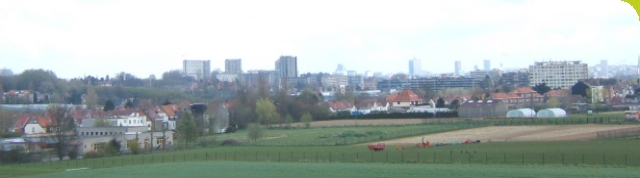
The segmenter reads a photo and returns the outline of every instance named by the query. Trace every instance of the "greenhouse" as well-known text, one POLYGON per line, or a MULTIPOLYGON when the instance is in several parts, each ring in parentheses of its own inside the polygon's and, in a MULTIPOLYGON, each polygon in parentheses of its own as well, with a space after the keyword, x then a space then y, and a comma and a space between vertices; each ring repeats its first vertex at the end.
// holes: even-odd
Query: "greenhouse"
POLYGON ((548 109, 541 110, 537 113, 537 117, 540 118, 561 118, 566 117, 566 111, 560 108, 550 108, 548 109))
POLYGON ((507 114, 506 118, 532 118, 536 117, 536 113, 534 110, 527 108, 523 108, 521 109, 517 109, 508 111, 507 114))

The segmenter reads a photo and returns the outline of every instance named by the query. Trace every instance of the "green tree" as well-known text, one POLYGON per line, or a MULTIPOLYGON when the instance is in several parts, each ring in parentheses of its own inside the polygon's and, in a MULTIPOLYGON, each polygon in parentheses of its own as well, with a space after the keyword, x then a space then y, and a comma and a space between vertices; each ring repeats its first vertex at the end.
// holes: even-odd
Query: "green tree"
POLYGON ((559 106, 559 102, 557 98, 550 98, 549 100, 548 98, 547 104, 548 108, 557 108, 559 106))
POLYGON ((97 118, 94 123, 94 127, 108 127, 113 126, 112 123, 107 120, 103 118, 97 118))
POLYGON ((115 109, 115 105, 114 105, 113 101, 109 100, 107 100, 103 109, 103 111, 111 111, 115 109))
POLYGON ((587 103, 592 104, 593 104, 593 93, 591 89, 592 88, 587 88, 586 90, 586 94, 585 98, 587 103))
POLYGON ((188 112, 184 112, 183 116, 179 124, 178 129, 180 136, 185 142, 185 148, 186 148, 189 142, 193 142, 197 140, 198 133, 197 128, 190 112, 186 111, 188 112))
POLYGON ((163 103, 162 105, 168 105, 172 104, 167 98, 163 103))
POLYGON ((78 139, 75 131, 76 125, 74 119, 68 114, 66 109, 57 105, 49 105, 47 112, 55 124, 49 125, 46 129, 51 132, 50 139, 57 140, 54 146, 55 153, 61 161, 69 151, 70 143, 78 139))
POLYGON ((445 102, 442 98, 438 98, 436 102, 436 108, 444 108, 445 106, 445 102))
POLYGON ((542 84, 537 84, 533 87, 531 88, 534 90, 540 94, 541 94, 541 95, 546 93, 550 91, 552 89, 545 84, 547 83, 540 83, 542 84))
POLYGON ((105 155, 106 154, 112 156, 119 155, 121 147, 121 143, 114 138, 110 140, 104 148, 105 155))
POLYGON ((294 121, 293 117, 289 114, 287 114, 284 121, 285 127, 286 128, 291 128, 291 125, 294 121))
POLYGON ((95 89, 91 86, 90 85, 87 89, 87 95, 85 101, 85 103, 89 109, 92 109, 96 107, 98 103, 98 95, 96 93, 95 89))
POLYGON ((304 114, 303 114, 301 118, 300 118, 305 128, 309 128, 311 125, 312 120, 313 122, 313 118, 308 112, 304 114))
POLYGON ((128 99, 127 99, 125 103, 125 108, 133 108, 134 106, 132 101, 128 99))
POLYGON ((263 137, 264 137, 265 133, 264 129, 259 125, 261 124, 254 123, 250 123, 248 127, 248 135, 247 135, 249 140, 253 140, 254 142, 263 137))
POLYGON ((132 154, 136 155, 140 153, 141 153, 141 151, 140 144, 139 144, 137 139, 133 141, 133 143, 128 145, 129 148, 132 154))
POLYGON ((460 105, 460 101, 458 99, 454 99, 451 103, 450 105, 450 109, 457 110, 460 105))
POLYGON ((277 123, 277 122, 280 117, 276 110, 276 108, 272 102, 268 99, 267 98, 263 98, 256 101, 256 113, 258 116, 258 123, 265 125, 273 124, 277 123))

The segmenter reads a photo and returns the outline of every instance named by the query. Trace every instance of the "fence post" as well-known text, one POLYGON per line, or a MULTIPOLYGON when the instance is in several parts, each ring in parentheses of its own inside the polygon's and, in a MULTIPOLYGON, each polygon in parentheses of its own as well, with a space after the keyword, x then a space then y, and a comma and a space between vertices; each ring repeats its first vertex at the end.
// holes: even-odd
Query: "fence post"
POLYGON ((404 152, 401 152, 401 163, 404 163, 404 152))
MULTIPOLYGON (((208 153, 205 153, 205 161, 208 161, 208 153)), ((163 163, 164 161, 164 155, 163 157, 163 163)))
POLYGON ((329 152, 329 162, 331 162, 332 161, 331 152, 329 152))
POLYGON ((485 164, 488 164, 488 154, 489 153, 485 152, 485 164))
POLYGON ((584 153, 582 153, 582 164, 584 165, 585 164, 584 157, 584 153))
POLYGON ((562 160, 562 164, 564 165, 565 164, 564 159, 564 154, 563 153, 561 154, 562 160))
POLYGON ((524 164, 524 153, 522 153, 522 164, 524 164))
POLYGON ((606 157, 604 153, 603 155, 603 165, 607 166, 606 165, 606 157))
POLYGON ((450 153, 450 163, 454 163, 452 161, 452 150, 450 153))
POLYGON ((545 163, 545 153, 542 153, 542 165, 546 164, 545 163))
POLYGON ((628 164, 627 159, 627 154, 625 154, 625 167, 628 165, 627 162, 628 164))
POLYGON ((359 159, 359 152, 356 152, 356 163, 359 159))
POLYGON ((437 162, 436 159, 436 153, 434 151, 434 157, 433 155, 434 159, 433 157, 434 161, 433 163, 435 164, 437 162))

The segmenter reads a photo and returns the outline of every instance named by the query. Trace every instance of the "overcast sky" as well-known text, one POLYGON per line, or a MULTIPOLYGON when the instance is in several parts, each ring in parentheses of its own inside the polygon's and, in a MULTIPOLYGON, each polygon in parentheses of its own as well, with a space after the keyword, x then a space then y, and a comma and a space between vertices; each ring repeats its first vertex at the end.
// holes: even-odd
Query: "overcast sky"
POLYGON ((455 59, 462 61, 463 70, 469 71, 477 64, 481 69, 483 59, 490 59, 492 67, 524 68, 536 61, 551 60, 581 60, 593 65, 604 59, 611 64, 637 64, 640 53, 640 23, 634 9, 628 4, 619 0, 540 0, 536 1, 510 0, 485 0, 353 1, 339 0, 305 1, 293 0, 245 1, 241 0, 225 1, 148 1, 126 0, 121 1, 1 0, 0 5, 0 68, 10 68, 17 74, 26 69, 39 68, 53 70, 59 77, 68 78, 90 75, 99 76, 112 75, 124 70, 144 79, 153 73, 159 78, 164 71, 181 68, 183 59, 210 59, 213 68, 224 70, 224 58, 241 58, 244 71, 255 69, 274 69, 274 62, 281 54, 298 56, 299 73, 314 72, 333 72, 340 62, 349 70, 361 72, 368 70, 387 73, 408 72, 408 60, 414 57, 421 60, 423 70, 436 73, 453 72, 455 59))

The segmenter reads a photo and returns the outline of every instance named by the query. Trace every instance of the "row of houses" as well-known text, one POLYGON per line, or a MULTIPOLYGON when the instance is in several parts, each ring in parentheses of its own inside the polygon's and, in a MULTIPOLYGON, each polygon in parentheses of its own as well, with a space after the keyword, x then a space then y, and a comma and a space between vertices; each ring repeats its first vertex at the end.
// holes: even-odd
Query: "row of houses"
MULTIPOLYGON (((177 125, 180 120, 180 115, 188 109, 175 104, 170 104, 157 107, 147 110, 124 108, 120 108, 110 111, 79 109, 70 109, 64 115, 75 124, 74 135, 74 141, 68 145, 74 147, 82 154, 91 151, 97 151, 104 147, 109 140, 114 139, 120 142, 123 146, 121 151, 127 151, 131 144, 139 143, 141 148, 148 149, 160 149, 165 145, 172 145, 174 134, 177 125), (111 126, 104 126, 96 127, 95 122, 99 120, 111 126)), ((23 134, 24 144, 30 150, 36 150, 46 148, 48 144, 33 144, 36 143, 50 143, 52 138, 56 138, 58 124, 50 112, 46 112, 41 114, 25 113, 13 115, 17 118, 14 126, 6 131, 23 134)))

